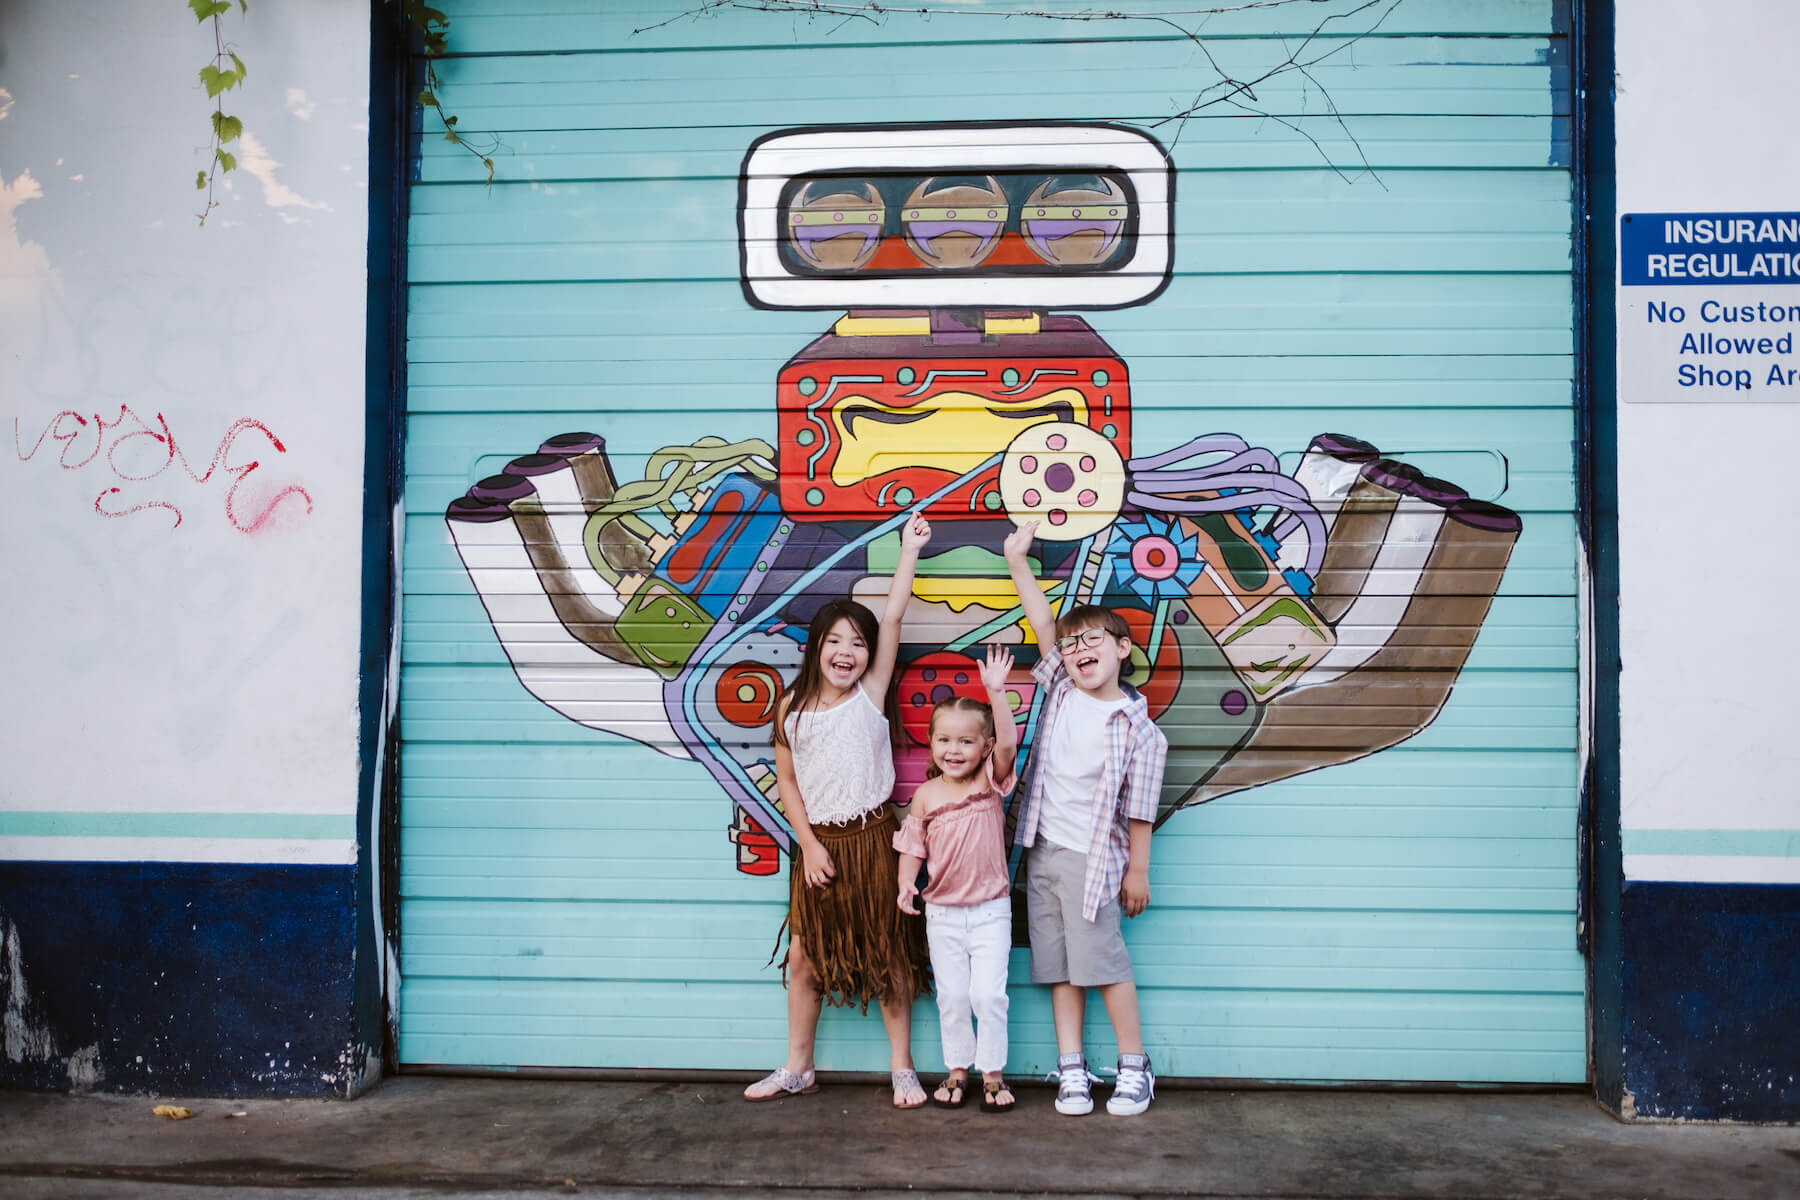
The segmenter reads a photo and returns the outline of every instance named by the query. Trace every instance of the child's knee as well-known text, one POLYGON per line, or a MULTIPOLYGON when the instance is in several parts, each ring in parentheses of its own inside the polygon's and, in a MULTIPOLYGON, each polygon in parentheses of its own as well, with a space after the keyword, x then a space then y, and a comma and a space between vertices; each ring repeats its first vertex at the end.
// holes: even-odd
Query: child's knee
POLYGON ((787 958, 787 966, 791 979, 802 982, 811 981, 814 975, 811 965, 798 941, 790 942, 787 958))
POLYGON ((934 980, 934 991, 941 1004, 947 1003, 953 1007, 966 1007, 972 1002, 972 994, 970 988, 953 979, 947 979, 941 975, 934 980))

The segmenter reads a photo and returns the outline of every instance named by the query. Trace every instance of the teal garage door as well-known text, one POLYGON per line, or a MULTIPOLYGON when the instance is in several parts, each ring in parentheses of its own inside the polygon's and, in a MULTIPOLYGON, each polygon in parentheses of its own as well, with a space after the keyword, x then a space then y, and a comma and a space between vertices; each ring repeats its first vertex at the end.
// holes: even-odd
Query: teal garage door
MULTIPOLYGON (((1037 564, 1056 604, 1096 598, 1124 613, 1139 647, 1131 671, 1173 744, 1147 914, 1128 925, 1151 1050, 1163 1075, 1236 1078, 1581 1082, 1585 1077, 1583 965, 1576 948, 1578 716, 1566 33, 1550 0, 1252 5, 1181 32, 1198 19, 1054 21, 1009 0, 969 13, 796 16, 666 0, 445 1, 451 27, 439 98, 469 137, 491 131, 495 173, 427 127, 411 196, 402 699, 400 1059, 409 1065, 749 1069, 773 1066, 785 1048, 784 995, 769 961, 785 906, 787 826, 771 781, 768 719, 821 597, 883 594, 901 514, 925 504, 938 531, 915 590, 899 696, 911 732, 934 696, 963 688, 977 646, 995 640, 1032 656, 995 552, 1012 519, 1040 518, 1037 564)), ((1047 995, 1026 983, 1023 950, 1014 956, 1012 1068, 1030 1074, 1054 1063, 1047 995)), ((887 1059, 878 1021, 827 1012, 818 1055, 825 1069, 879 1069, 887 1059)), ((920 1065, 936 1066, 936 1011, 919 1005, 920 1065)), ((1096 1010, 1089 1052, 1110 1062, 1109 1032, 1096 1010)), ((911 745, 900 751, 901 788, 921 767, 911 745)), ((1037 700, 1021 672, 1018 711, 1029 723, 1037 700)))

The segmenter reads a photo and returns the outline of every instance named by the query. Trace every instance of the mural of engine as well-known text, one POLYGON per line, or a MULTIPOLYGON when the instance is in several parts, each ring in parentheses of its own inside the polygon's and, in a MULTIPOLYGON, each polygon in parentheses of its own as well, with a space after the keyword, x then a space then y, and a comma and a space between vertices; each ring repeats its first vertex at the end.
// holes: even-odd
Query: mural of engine
POLYGON ((1174 174, 1162 147, 1140 131, 1101 123, 781 130, 751 145, 739 183, 740 275, 746 300, 760 308, 838 311, 829 328, 776 371, 771 441, 695 437, 649 448, 642 479, 619 480, 601 433, 559 433, 449 502, 446 525, 522 685, 566 718, 702 764, 731 802, 728 832, 741 872, 773 876, 792 840, 775 785, 771 729, 777 701, 797 669, 807 622, 823 599, 853 594, 880 609, 905 518, 922 509, 938 527, 916 578, 897 683, 907 744, 896 750, 899 804, 923 777, 926 715, 947 694, 982 695, 975 659, 987 642, 1006 643, 1018 659, 1011 694, 1029 754, 1038 697, 1028 669, 1037 655, 998 548, 1018 522, 1039 521, 1035 563, 1054 607, 1093 601, 1119 610, 1134 633, 1128 681, 1143 691, 1172 741, 1160 819, 1182 808, 1378 752, 1417 734, 1441 711, 1479 632, 1521 527, 1518 516, 1344 434, 1319 433, 1284 473, 1278 455, 1233 433, 1201 430, 1161 447, 1134 436, 1129 366, 1076 311, 1147 304, 1170 282, 1174 174))

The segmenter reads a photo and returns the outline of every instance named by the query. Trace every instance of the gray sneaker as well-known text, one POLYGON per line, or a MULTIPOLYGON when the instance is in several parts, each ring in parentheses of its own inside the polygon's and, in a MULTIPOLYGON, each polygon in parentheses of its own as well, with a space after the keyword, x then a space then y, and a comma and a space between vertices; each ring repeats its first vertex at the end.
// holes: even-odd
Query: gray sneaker
POLYGON ((1148 1055, 1123 1053, 1119 1057, 1114 1089, 1107 1102, 1107 1111, 1114 1115, 1135 1115, 1146 1111, 1154 1097, 1155 1078, 1148 1055))
POLYGON ((1057 1072, 1051 1077, 1059 1081, 1059 1091, 1055 1102, 1056 1112, 1065 1115, 1083 1115, 1092 1112, 1091 1083, 1098 1079, 1088 1070, 1084 1055, 1079 1052, 1060 1055, 1057 1072))

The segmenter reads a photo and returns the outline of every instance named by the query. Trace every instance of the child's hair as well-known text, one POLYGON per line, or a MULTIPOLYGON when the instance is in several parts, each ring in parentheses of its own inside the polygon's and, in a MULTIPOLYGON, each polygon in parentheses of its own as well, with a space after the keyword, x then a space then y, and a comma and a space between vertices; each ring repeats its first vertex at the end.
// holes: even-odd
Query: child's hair
MULTIPOLYGON (((785 747, 791 746, 785 728, 785 715, 807 711, 815 706, 824 683, 820 661, 824 639, 840 619, 849 619, 863 639, 871 657, 876 653, 879 637, 879 622, 871 610, 859 602, 847 598, 827 602, 816 612, 810 624, 799 671, 784 710, 778 706, 774 732, 775 744, 785 747)), ((889 724, 890 742, 897 745, 899 726, 897 695, 898 670, 892 675, 881 706, 889 724)))
MULTIPOLYGON (((930 739, 935 732, 935 727, 940 714, 953 711, 976 712, 983 717, 984 736, 993 740, 997 735, 994 713, 990 704, 967 696, 951 696, 937 702, 932 710, 928 727, 927 746, 929 751, 930 739)), ((932 757, 925 774, 928 779, 938 777, 943 773, 932 757)))
POLYGON ((1114 637, 1120 639, 1129 639, 1130 628, 1124 619, 1116 612, 1108 608, 1090 604, 1076 605, 1061 615, 1056 621, 1055 634, 1057 639, 1091 628, 1101 628, 1114 637))

